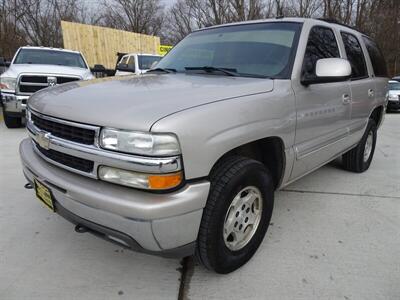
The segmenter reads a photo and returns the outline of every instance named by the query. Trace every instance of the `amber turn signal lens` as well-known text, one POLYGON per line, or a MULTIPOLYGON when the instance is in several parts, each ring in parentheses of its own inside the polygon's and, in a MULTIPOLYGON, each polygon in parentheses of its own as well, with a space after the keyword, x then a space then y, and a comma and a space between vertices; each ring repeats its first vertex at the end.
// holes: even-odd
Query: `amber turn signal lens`
POLYGON ((150 189, 154 189, 161 190, 170 189, 176 187, 182 182, 183 178, 182 172, 177 172, 177 173, 158 175, 149 175, 148 178, 148 184, 150 189))

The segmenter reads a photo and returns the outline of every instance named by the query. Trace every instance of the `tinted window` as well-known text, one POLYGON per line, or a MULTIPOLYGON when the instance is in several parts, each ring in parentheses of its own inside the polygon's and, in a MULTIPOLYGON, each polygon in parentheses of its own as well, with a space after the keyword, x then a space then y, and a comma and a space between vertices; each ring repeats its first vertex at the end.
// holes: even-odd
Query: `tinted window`
POLYGON ((303 64, 303 77, 312 78, 316 76, 315 71, 316 64, 319 59, 328 58, 339 58, 340 56, 338 45, 333 31, 329 28, 316 26, 312 28, 310 32, 303 64))
POLYGON ((375 76, 382 77, 388 77, 387 69, 385 60, 379 48, 376 43, 367 37, 363 37, 366 47, 370 57, 374 72, 375 76))
POLYGON ((272 23, 251 24, 219 27, 198 31, 191 34, 170 51, 159 63, 156 67, 165 68, 171 68, 175 69, 179 72, 185 72, 187 68, 200 68, 204 67, 225 68, 237 72, 239 76, 246 76, 284 78, 289 78, 294 54, 297 47, 298 36, 301 28, 301 24, 295 23, 276 22, 272 23))
POLYGON ((352 67, 352 73, 351 78, 355 79, 360 78, 364 78, 368 76, 365 60, 361 46, 357 38, 353 35, 348 33, 342 32, 341 34, 345 48, 346 53, 349 61, 352 67))
POLYGON ((13 64, 36 64, 53 65, 68 66, 73 67, 86 68, 86 65, 82 57, 79 53, 65 52, 53 50, 26 49, 25 49, 21 49, 18 54, 13 64))

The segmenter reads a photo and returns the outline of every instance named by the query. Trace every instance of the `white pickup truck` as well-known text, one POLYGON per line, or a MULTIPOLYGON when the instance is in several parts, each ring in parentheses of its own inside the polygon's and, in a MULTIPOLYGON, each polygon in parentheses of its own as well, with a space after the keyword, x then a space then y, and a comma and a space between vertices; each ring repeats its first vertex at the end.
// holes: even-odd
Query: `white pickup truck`
POLYGON ((47 87, 78 80, 88 80, 94 78, 84 57, 80 52, 72 51, 68 50, 42 47, 21 47, 16 53, 7 71, 0 75, 0 87, 1 101, 3 105, 3 114, 5 123, 8 128, 13 128, 20 127, 22 118, 25 114, 26 102, 29 97, 36 92, 47 87))
POLYGON ((115 76, 133 75, 131 74, 140 75, 145 73, 152 68, 161 60, 162 56, 158 55, 150 54, 140 54, 130 53, 132 54, 127 54, 123 56, 117 65, 115 76))

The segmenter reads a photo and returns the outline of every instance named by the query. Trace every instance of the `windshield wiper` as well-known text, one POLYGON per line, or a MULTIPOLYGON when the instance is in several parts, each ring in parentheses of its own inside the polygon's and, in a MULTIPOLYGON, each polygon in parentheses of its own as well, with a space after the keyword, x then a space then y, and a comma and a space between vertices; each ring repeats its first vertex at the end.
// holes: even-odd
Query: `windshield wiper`
POLYGON ((189 71, 193 71, 202 70, 208 73, 220 72, 226 75, 231 76, 240 76, 236 69, 230 68, 224 68, 208 66, 204 66, 202 67, 185 67, 185 70, 189 71))
POLYGON ((153 72, 157 72, 172 73, 176 73, 177 71, 176 69, 170 68, 153 68, 155 69, 151 69, 146 72, 148 73, 153 72))

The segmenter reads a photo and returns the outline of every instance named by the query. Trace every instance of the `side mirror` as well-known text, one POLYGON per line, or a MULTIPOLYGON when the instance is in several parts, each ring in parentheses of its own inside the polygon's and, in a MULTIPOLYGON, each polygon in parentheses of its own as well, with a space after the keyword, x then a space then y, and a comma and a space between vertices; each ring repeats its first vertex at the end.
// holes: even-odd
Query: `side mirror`
POLYGON ((316 76, 309 77, 307 76, 303 77, 301 81, 302 85, 307 85, 319 83, 326 83, 333 82, 344 81, 350 78, 352 71, 351 65, 348 60, 339 58, 325 58, 323 59, 319 59, 316 64, 315 71, 316 76))
POLYGON ((128 65, 129 64, 124 64, 120 63, 119 65, 118 63, 116 70, 126 72, 130 72, 135 73, 136 70, 128 65))

